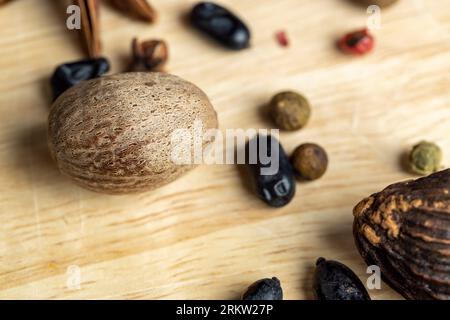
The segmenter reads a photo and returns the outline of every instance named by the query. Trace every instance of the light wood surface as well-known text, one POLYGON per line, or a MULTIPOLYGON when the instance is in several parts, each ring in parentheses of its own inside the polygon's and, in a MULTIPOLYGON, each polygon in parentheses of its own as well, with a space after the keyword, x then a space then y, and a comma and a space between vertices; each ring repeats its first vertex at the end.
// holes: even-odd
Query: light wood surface
MULTIPOLYGON (((367 18, 365 10, 342 0, 261 0, 221 1, 245 19, 253 31, 252 48, 241 52, 226 51, 190 28, 183 17, 195 1, 177 0, 153 0, 161 18, 154 26, 127 18, 107 6, 103 6, 101 22, 104 54, 111 59, 114 73, 124 69, 132 36, 143 39, 162 38, 168 41, 171 50, 170 71, 195 83, 207 93, 218 112, 221 128, 269 128, 273 125, 265 119, 261 108, 276 91, 292 88, 304 93, 313 104, 313 116, 306 129, 297 132, 281 134, 281 141, 289 153, 301 142, 317 142, 327 149, 331 163, 326 175, 320 181, 298 184, 297 195, 289 206, 276 210, 267 207, 248 191, 235 165, 202 166, 176 182, 153 192, 128 196, 101 195, 81 189, 59 173, 49 157, 46 145, 46 121, 49 108, 48 79, 56 65, 83 57, 76 35, 65 28, 65 9, 59 0, 16 0, 0 9, 0 298, 26 298, 229 299, 238 298, 248 285, 259 278, 276 276, 281 279, 286 299, 312 299, 311 282, 315 260, 320 256, 345 262, 365 281, 365 265, 354 247, 352 235, 352 208, 359 200, 393 182, 414 177, 400 169, 400 154, 422 138, 437 142, 444 149, 446 165, 450 162, 450 1, 405 0, 382 12, 382 28, 376 31, 376 49, 371 55, 358 58, 343 55, 333 46, 338 35, 364 26, 367 18), (274 41, 274 32, 285 29, 291 41, 290 48, 282 48, 274 41), (79 288, 75 285, 77 270, 82 278, 79 288)), ((382 289, 370 291, 374 299, 401 298, 383 283, 382 289)))

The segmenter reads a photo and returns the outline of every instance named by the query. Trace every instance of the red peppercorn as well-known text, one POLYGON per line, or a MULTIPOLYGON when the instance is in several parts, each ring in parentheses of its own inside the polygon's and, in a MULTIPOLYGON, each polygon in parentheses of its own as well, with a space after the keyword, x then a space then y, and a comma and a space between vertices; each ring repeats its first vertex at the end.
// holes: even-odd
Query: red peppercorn
POLYGON ((275 37, 278 43, 281 47, 288 47, 289 45, 289 40, 285 31, 280 31, 275 34, 275 37))
POLYGON ((339 48, 344 52, 350 54, 357 55, 361 55, 365 54, 369 52, 373 49, 374 45, 374 38, 367 29, 362 29, 364 30, 360 30, 353 32, 349 33, 342 37, 339 41, 339 48))

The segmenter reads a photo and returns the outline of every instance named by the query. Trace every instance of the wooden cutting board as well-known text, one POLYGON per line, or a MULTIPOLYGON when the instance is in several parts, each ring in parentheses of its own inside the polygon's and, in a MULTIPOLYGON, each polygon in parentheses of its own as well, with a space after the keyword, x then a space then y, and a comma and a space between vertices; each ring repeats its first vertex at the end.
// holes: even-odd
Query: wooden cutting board
MULTIPOLYGON (((125 17, 106 5, 102 6, 102 33, 104 53, 111 60, 114 73, 124 70, 132 36, 143 39, 162 38, 168 41, 171 50, 170 71, 197 84, 208 94, 218 113, 221 128, 269 128, 273 125, 263 115, 263 105, 279 90, 294 89, 304 93, 313 104, 313 116, 306 129, 297 132, 281 134, 281 141, 288 152, 303 142, 317 142, 327 149, 331 163, 326 175, 320 181, 298 184, 297 195, 290 205, 280 209, 270 209, 249 192, 236 165, 204 165, 177 181, 156 191, 138 195, 112 196, 97 194, 79 188, 57 171, 48 154, 46 144, 46 120, 50 105, 48 79, 56 65, 83 57, 76 34, 67 30, 65 8, 59 0, 16 0, 0 8, 0 215, 0 298, 20 298, 235 299, 251 282, 264 277, 276 276, 281 279, 286 299, 312 299, 311 281, 315 260, 320 256, 341 261, 349 266, 365 281, 368 277, 365 265, 354 247, 352 236, 352 208, 361 199, 393 182, 414 177, 400 169, 400 155, 413 144, 423 139, 437 142, 445 152, 445 164, 450 164, 450 3, 445 0, 422 0, 404 1, 382 12, 382 28, 376 31, 376 50, 368 56, 355 58, 343 55, 334 46, 336 39, 345 32, 364 27, 368 16, 365 10, 344 0, 267 0, 221 1, 245 19, 253 31, 252 49, 231 53, 203 37, 186 23, 184 17, 194 2, 184 0, 152 1, 161 16, 157 24, 151 25, 125 17), (281 48, 274 39, 274 32, 286 30, 291 42, 290 48, 281 48)), ((381 290, 371 290, 373 299, 395 299, 401 297, 383 283, 381 290)))

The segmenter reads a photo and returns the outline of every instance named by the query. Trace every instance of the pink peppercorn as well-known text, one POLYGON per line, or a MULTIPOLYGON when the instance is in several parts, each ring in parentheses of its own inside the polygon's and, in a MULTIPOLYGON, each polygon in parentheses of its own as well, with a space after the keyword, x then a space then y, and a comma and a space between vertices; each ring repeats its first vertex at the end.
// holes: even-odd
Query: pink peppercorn
POLYGON ((374 45, 374 37, 369 33, 368 29, 359 30, 354 32, 349 33, 342 37, 339 41, 339 48, 344 52, 350 54, 357 55, 361 55, 365 54, 369 52, 373 49, 374 45))
POLYGON ((288 47, 289 45, 289 40, 285 31, 278 31, 275 35, 275 37, 278 43, 281 47, 288 47))

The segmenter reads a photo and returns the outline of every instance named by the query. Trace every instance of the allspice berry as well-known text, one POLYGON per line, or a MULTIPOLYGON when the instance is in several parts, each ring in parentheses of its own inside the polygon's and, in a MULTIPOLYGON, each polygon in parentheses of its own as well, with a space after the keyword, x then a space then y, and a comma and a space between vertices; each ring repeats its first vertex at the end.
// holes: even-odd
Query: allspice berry
POLYGON ((409 155, 409 166, 410 170, 417 174, 426 175, 433 173, 441 169, 442 156, 442 152, 439 146, 431 142, 423 141, 413 147, 409 155))
POLYGON ((316 144, 310 143, 306 143, 297 147, 292 154, 291 161, 294 168, 299 177, 308 180, 315 180, 321 177, 325 172, 327 168, 328 164, 328 157, 326 151, 320 146, 316 144))
POLYGON ((311 110, 308 100, 300 94, 292 91, 284 91, 286 92, 281 92, 275 95, 270 102, 269 107, 270 116, 278 127, 285 130, 297 130, 305 126, 310 118, 311 110))

